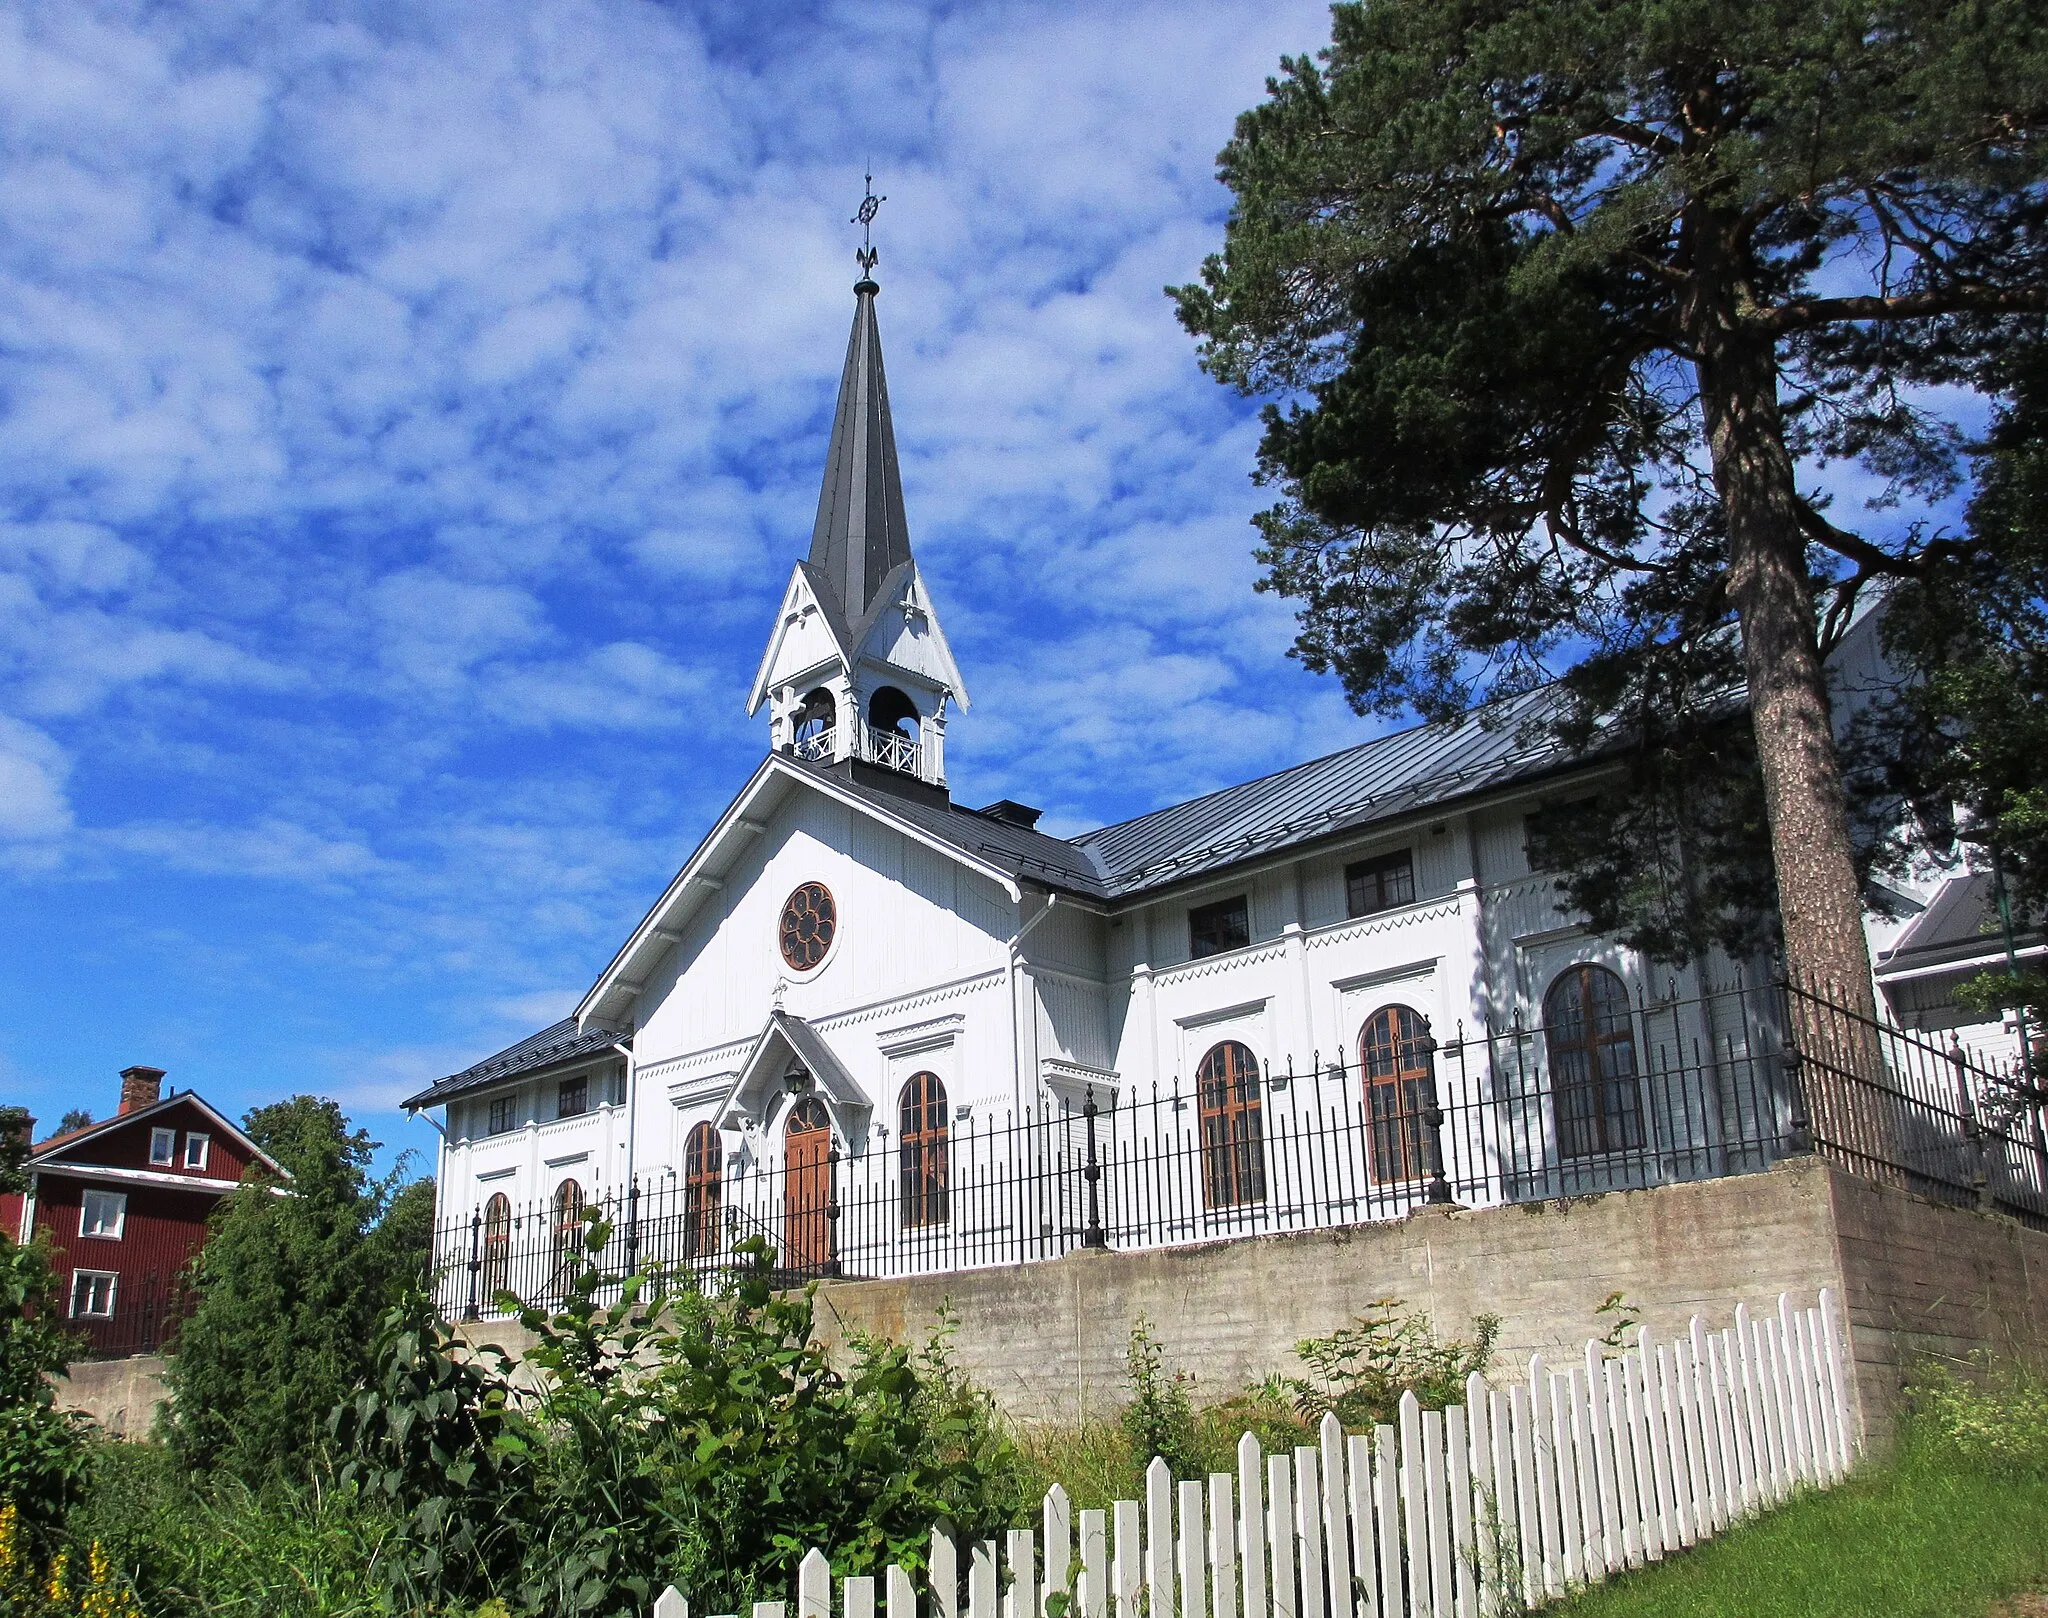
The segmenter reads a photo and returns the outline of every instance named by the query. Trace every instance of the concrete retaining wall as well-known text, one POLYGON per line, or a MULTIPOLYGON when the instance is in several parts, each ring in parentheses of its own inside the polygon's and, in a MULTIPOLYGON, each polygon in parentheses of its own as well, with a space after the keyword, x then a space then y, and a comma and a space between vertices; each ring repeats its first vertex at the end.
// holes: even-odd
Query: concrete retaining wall
POLYGON ((1832 1202, 1857 1379, 1881 1432, 1897 1403, 1905 1374, 1915 1360, 1928 1357, 1960 1362, 1981 1351, 2039 1361, 2048 1350, 2048 1236, 2002 1217, 1949 1208, 1837 1172, 1832 1175, 1832 1202))
POLYGON ((158 1408, 167 1398, 165 1382, 166 1361, 160 1356, 148 1355, 116 1360, 76 1362, 65 1377, 53 1378, 57 1408, 85 1412, 113 1437, 147 1438, 158 1408))
POLYGON ((1020 1419, 1066 1422, 1112 1412, 1124 1401, 1124 1360, 1132 1325, 1145 1316, 1173 1364, 1195 1376, 1197 1397, 1224 1397, 1272 1372, 1299 1372, 1293 1344, 1347 1324, 1376 1300, 1393 1297, 1429 1315, 1439 1336, 1465 1336, 1482 1311, 1501 1315, 1500 1365, 1524 1364, 1532 1351, 1575 1358, 1605 1324, 1595 1313, 1607 1296, 1620 1291, 1667 1340, 1698 1311, 1716 1325, 1729 1321, 1736 1301, 1765 1305, 1786 1289, 1808 1302, 1821 1286, 1840 1286, 1827 1169, 1806 1161, 1761 1175, 1557 1202, 1473 1211, 1424 1210, 1403 1221, 1138 1253, 1078 1253, 1050 1263, 908 1280, 832 1283, 820 1288, 820 1317, 833 1329, 915 1340, 929 1333, 948 1300, 960 1323, 954 1347, 963 1366, 1020 1419))

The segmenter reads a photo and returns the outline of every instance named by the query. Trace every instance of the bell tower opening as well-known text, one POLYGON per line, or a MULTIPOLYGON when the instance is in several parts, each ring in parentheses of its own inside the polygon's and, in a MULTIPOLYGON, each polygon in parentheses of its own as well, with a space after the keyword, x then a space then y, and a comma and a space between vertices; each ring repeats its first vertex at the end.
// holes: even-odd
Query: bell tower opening
POLYGON ((920 723, 919 711, 909 697, 896 687, 884 685, 876 689, 868 703, 868 723, 872 730, 895 734, 915 741, 920 723))
POLYGON ((836 704, 832 693, 822 688, 815 688, 804 697, 792 715, 791 734, 792 751, 801 759, 828 760, 833 757, 836 725, 836 704))

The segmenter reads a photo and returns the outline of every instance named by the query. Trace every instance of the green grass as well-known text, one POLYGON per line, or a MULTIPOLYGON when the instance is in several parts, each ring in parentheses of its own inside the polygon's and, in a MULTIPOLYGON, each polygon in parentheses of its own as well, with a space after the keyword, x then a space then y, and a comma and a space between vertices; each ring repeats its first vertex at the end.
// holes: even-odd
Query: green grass
POLYGON ((1565 1618, 1702 1618, 1720 1614, 1812 1618, 1980 1618, 1995 1599, 2048 1578, 2048 1471, 1990 1468, 1950 1447, 1916 1443, 1892 1464, 1878 1466, 1834 1490, 1806 1497, 1664 1563, 1622 1576, 1548 1610, 1565 1618))

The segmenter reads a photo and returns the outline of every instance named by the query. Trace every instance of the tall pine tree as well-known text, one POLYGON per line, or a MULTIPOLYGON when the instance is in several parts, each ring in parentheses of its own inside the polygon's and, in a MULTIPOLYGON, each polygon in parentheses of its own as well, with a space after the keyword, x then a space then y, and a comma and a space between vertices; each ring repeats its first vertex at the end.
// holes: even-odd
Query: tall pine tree
MULTIPOLYGON (((1635 783, 1680 788, 1728 747, 1715 725, 1735 678, 1745 681, 1786 952, 1793 964, 1874 1009, 1822 658, 1863 593, 1880 580, 1916 580, 1972 546, 1968 535, 1863 534, 1823 496, 1810 467, 1853 460, 1896 497, 1944 497, 1957 486, 1960 436, 1913 385, 1984 380, 1989 358, 2045 311, 2043 139, 2048 129, 2048 32, 2027 0, 1756 0, 1365 0, 1333 7, 1334 40, 1318 59, 1288 59, 1219 159, 1235 201, 1223 252, 1174 295, 1213 375, 1289 403, 1268 409, 1258 471, 1284 498, 1260 518, 1267 587, 1302 603, 1297 656, 1340 677, 1356 707, 1443 716, 1565 669, 1580 731, 1604 708, 1634 725, 1646 759, 1635 783)), ((1635 892, 1590 886, 1664 927, 1667 953, 1697 948, 1746 894, 1742 881, 1652 880, 1635 892)), ((1681 873, 1741 859, 1741 793, 1715 813, 1723 834, 1678 858, 1681 873)), ((1686 830, 1670 813, 1621 821, 1647 852, 1686 830)))

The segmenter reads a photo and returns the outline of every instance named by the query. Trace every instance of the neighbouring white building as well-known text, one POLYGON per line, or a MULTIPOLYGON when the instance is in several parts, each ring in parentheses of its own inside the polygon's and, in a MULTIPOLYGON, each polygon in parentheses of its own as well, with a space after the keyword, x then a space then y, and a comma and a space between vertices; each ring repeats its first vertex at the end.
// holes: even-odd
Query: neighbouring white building
POLYGON ((1032 807, 954 803, 946 787, 950 721, 969 695, 909 541, 878 333, 875 282, 861 279, 810 552, 791 572, 748 702, 767 714, 768 753, 568 1019, 412 1097, 411 1110, 446 1110, 438 1168, 448 1301, 547 1286, 580 1209, 603 1203, 634 1258, 707 1261, 758 1233, 792 1270, 873 1273, 1017 1260, 1102 1240, 1119 1245, 1397 1214, 1431 1196, 1471 1203, 1738 1171, 1795 1148, 1804 1124, 1780 1059, 1778 1008, 1730 961, 1656 970, 1560 913, 1551 881, 1525 858, 1527 817, 1584 796, 1601 766, 1521 741, 1518 720, 1546 694, 1462 722, 1413 728, 1069 840, 1038 831, 1032 807))

